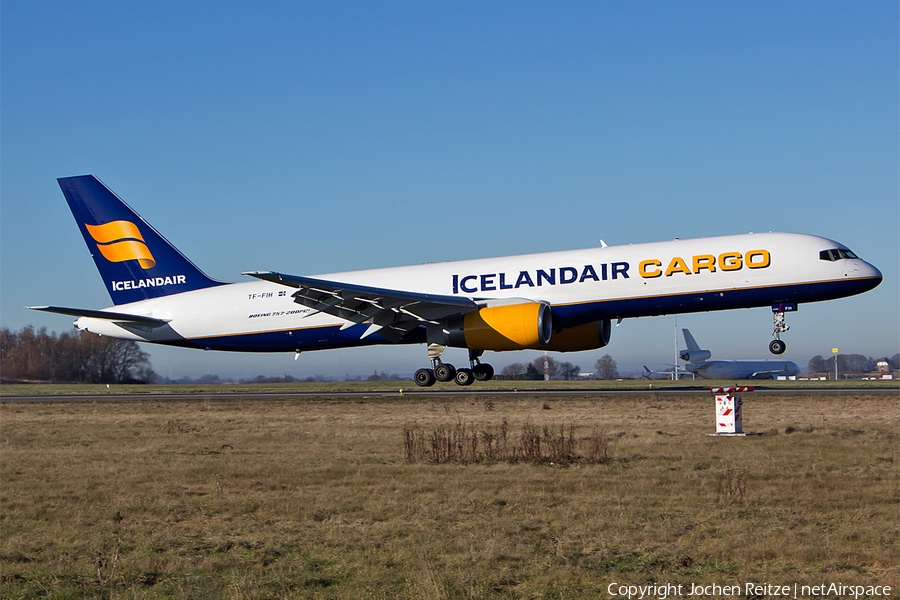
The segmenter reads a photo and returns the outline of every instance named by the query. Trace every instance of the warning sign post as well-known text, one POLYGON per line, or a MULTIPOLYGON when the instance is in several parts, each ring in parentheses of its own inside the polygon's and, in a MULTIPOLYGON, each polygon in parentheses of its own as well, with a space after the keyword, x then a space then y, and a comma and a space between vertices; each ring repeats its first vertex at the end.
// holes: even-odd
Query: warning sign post
POLYGON ((707 435, 736 436, 755 435, 743 432, 742 423, 742 399, 741 394, 755 391, 753 387, 732 387, 728 388, 714 388, 710 390, 716 397, 716 433, 707 435))

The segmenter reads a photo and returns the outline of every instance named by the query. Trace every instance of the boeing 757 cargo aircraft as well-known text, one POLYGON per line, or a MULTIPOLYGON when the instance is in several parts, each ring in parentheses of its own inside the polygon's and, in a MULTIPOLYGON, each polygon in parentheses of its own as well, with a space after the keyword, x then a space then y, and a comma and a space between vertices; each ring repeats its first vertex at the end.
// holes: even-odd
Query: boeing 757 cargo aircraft
POLYGON ((679 352, 679 358, 687 362, 684 368, 695 375, 707 379, 774 379, 779 376, 789 377, 798 375, 801 370, 793 361, 783 360, 710 360, 711 351, 701 349, 688 329, 682 329, 687 349, 679 352))
POLYGON ((431 367, 417 370, 414 381, 421 386, 454 379, 460 386, 493 377, 493 367, 480 361, 483 352, 531 349, 563 352, 596 349, 609 344, 612 319, 768 306, 774 313, 772 353, 784 353, 785 313, 796 310, 799 303, 829 300, 866 292, 880 284, 883 274, 841 244, 818 236, 786 233, 748 234, 598 248, 306 276, 263 271, 245 273, 256 280, 229 284, 209 278, 93 175, 59 178, 59 183, 115 306, 101 310, 44 306, 31 308, 76 316, 75 327, 104 336, 200 349, 253 352, 293 352, 379 344, 427 344, 431 367), (440 359, 446 346, 468 349, 468 367, 456 369, 440 359))

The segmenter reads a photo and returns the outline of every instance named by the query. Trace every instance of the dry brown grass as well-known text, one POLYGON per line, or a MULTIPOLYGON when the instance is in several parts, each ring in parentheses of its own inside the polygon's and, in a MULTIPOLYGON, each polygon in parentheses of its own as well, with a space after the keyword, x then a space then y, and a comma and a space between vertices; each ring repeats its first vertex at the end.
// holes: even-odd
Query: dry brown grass
POLYGON ((897 396, 744 396, 744 429, 766 434, 747 438, 713 438, 714 410, 710 394, 657 396, 588 399, 498 398, 384 401, 223 402, 201 398, 192 403, 3 404, 0 425, 0 596, 7 598, 606 598, 609 583, 735 583, 892 585, 894 598, 900 586, 898 527, 900 445, 897 396), (517 436, 527 425, 577 439, 582 455, 592 434, 608 441, 609 460, 565 466, 512 461, 466 461, 410 465, 403 431, 499 432, 504 425, 517 436))

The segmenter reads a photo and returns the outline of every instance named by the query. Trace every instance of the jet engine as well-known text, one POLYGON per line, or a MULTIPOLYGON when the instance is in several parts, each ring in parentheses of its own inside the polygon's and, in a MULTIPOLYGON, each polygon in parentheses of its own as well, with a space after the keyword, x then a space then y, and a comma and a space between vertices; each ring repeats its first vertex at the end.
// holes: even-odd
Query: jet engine
POLYGON ((495 351, 530 349, 546 349, 552 334, 552 316, 550 308, 547 304, 535 302, 524 303, 501 305, 482 308, 450 320, 446 329, 449 334, 447 337, 449 346, 495 351))
POLYGON ((605 319, 565 329, 555 332, 550 342, 541 348, 551 351, 567 352, 597 349, 606 346, 610 340, 612 327, 610 319, 605 319))
POLYGON ((679 358, 690 363, 699 363, 708 360, 711 356, 711 352, 708 350, 682 350, 679 354, 679 358))

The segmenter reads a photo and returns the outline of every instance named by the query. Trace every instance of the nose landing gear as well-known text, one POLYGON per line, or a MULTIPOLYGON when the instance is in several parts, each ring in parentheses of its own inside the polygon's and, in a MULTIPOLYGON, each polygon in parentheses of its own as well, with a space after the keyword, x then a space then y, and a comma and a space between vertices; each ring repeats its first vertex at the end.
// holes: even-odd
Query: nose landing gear
POLYGON ((780 339, 780 334, 788 331, 791 328, 786 324, 785 315, 786 312, 793 312, 797 310, 796 304, 792 303, 783 303, 772 306, 773 318, 774 318, 773 335, 774 339, 769 343, 769 349, 772 354, 779 355, 784 353, 786 349, 786 343, 780 339))

